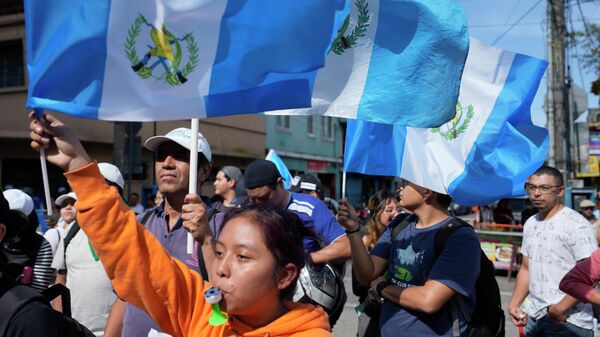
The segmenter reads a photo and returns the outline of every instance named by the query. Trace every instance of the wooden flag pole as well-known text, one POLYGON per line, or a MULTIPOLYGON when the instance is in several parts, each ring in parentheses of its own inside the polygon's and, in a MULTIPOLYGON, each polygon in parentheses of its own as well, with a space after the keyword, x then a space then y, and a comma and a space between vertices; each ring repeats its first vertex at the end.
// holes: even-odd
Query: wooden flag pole
MULTIPOLYGON (((197 188, 198 157, 198 150, 197 152, 198 144, 199 119, 195 118, 191 120, 190 155, 190 163, 189 186, 189 193, 198 193, 197 188)), ((191 234, 192 233, 188 233, 187 240, 187 254, 193 254, 194 240, 191 234)))

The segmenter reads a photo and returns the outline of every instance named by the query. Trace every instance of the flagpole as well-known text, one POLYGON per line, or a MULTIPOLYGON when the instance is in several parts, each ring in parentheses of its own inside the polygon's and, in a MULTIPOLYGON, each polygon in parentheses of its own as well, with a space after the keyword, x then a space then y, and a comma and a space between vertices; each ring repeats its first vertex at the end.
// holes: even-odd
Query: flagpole
MULTIPOLYGON (((46 203, 46 209, 48 217, 53 215, 52 203, 50 196, 50 191, 48 173, 46 161, 45 151, 43 147, 41 147, 39 153, 40 162, 41 166, 41 170, 43 181, 44 195, 46 203)), ((35 107, 34 112, 37 119, 43 119, 43 110, 35 107)))
POLYGON ((50 191, 48 173, 47 168, 44 148, 41 148, 39 154, 43 181, 44 193, 46 204, 47 216, 53 216, 52 202, 51 204, 50 191))
POLYGON ((342 176, 342 199, 345 199, 346 197, 346 172, 344 168, 342 176))
MULTIPOLYGON (((190 154, 190 163, 189 186, 189 193, 198 193, 197 188, 198 157, 198 150, 197 152, 198 144, 199 120, 200 119, 194 118, 191 121, 190 154)), ((187 254, 192 254, 193 252, 194 240, 191 234, 192 233, 188 233, 187 240, 187 254)))

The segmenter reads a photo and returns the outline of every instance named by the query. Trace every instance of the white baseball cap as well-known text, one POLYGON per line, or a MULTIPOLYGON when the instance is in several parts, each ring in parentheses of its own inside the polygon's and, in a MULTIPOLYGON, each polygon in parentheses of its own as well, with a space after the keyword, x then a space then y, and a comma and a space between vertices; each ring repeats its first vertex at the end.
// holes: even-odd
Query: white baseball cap
MULTIPOLYGON (((178 128, 171 131, 163 136, 157 136, 151 137, 147 139, 144 146, 149 150, 156 152, 161 144, 167 141, 172 141, 176 143, 189 150, 190 150, 191 136, 191 130, 187 128, 178 128)), ((212 157, 211 150, 209 145, 205 137, 200 133, 198 133, 198 142, 197 151, 205 156, 208 161, 211 161, 212 157)))
POLYGON ((8 189, 3 192, 4 197, 8 201, 10 210, 14 210, 20 212, 26 216, 30 215, 34 208, 34 203, 32 199, 29 195, 22 191, 18 189, 8 189))
POLYGON ((72 199, 77 200, 77 197, 75 193, 73 192, 69 192, 69 193, 61 195, 55 200, 55 204, 60 207, 63 207, 63 203, 68 199, 72 199))
POLYGON ((122 175, 119 169, 114 165, 106 162, 102 162, 98 164, 100 172, 106 180, 116 184, 122 189, 124 189, 124 180, 122 175))

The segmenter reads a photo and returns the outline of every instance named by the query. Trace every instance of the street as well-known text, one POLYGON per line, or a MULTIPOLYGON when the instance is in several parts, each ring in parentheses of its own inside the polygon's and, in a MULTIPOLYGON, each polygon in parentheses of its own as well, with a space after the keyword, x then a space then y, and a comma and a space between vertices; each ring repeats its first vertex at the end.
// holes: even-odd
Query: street
MULTIPOLYGON (((358 298, 351 292, 351 263, 347 261, 346 270, 346 274, 344 280, 348 296, 344 311, 334 327, 333 332, 334 336, 339 337, 343 337, 356 336, 357 326, 357 316, 354 309, 358 304, 358 298)), ((514 287, 514 279, 513 277, 509 283, 506 275, 500 276, 501 274, 495 277, 499 284, 502 301, 502 307, 505 312, 506 320, 506 337, 517 337, 519 336, 517 328, 509 321, 507 309, 509 301, 514 287)))

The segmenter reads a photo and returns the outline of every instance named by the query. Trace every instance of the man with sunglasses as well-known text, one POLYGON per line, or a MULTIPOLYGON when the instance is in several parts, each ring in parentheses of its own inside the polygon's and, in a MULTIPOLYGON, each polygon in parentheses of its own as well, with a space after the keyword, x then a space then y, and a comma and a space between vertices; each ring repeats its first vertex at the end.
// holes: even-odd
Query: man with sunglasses
POLYGON ((597 246, 591 224, 576 211, 564 206, 561 202, 564 192, 563 178, 561 173, 553 167, 543 166, 530 176, 525 186, 533 205, 539 210, 538 214, 529 218, 524 226, 522 248, 523 260, 516 280, 514 292, 509 305, 509 311, 512 322, 518 326, 525 326, 525 336, 593 336, 592 308, 590 304, 579 303, 576 299, 559 291, 559 284, 564 275, 580 260, 590 256, 597 246), (530 299, 523 309, 521 306, 527 295, 530 299))
MULTIPOLYGON (((164 135, 149 138, 145 143, 146 148, 155 153, 155 176, 159 191, 163 197, 163 202, 150 210, 137 216, 137 220, 145 226, 161 243, 170 255, 184 263, 192 270, 199 271, 204 268, 204 259, 198 256, 198 252, 204 252, 206 258, 212 251, 206 244, 200 248, 207 248, 199 250, 196 242, 192 253, 187 252, 188 229, 195 235, 194 231, 205 226, 201 226, 199 222, 206 221, 205 216, 209 203, 208 198, 200 197, 199 192, 195 194, 188 194, 190 170, 190 154, 191 130, 186 128, 177 128, 164 135), (183 223, 186 219, 198 223, 191 228, 184 228, 183 223)), ((149 335, 158 335, 159 328, 148 315, 134 306, 117 299, 111 311, 105 331, 105 337, 117 336, 138 337, 145 337, 149 335)), ((203 182, 209 177, 211 169, 211 150, 206 138, 198 132, 198 164, 197 179, 199 191, 203 182)))

